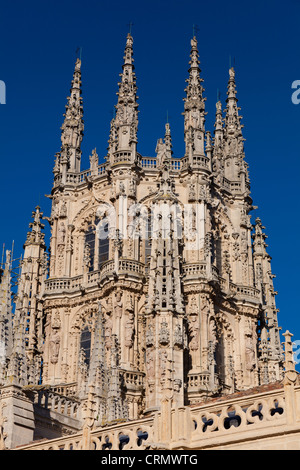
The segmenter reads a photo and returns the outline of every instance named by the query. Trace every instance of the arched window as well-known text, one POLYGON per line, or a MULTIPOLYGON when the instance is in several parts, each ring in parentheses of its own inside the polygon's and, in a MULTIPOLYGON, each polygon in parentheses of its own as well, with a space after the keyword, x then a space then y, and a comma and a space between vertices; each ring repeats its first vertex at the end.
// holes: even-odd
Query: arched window
POLYGON ((81 333, 80 342, 80 351, 81 349, 84 353, 86 366, 87 365, 88 367, 90 362, 91 346, 91 332, 90 332, 88 327, 86 326, 81 333))
POLYGON ((93 271, 94 270, 95 252, 95 227, 92 225, 90 225, 85 235, 85 245, 89 258, 88 267, 89 265, 89 271, 93 271))
POLYGON ((152 215, 150 210, 148 213, 148 214, 146 226, 145 241, 145 265, 150 265, 151 247, 152 227, 152 215))
POLYGON ((96 218, 93 223, 90 224, 85 235, 85 262, 88 266, 89 272, 101 269, 102 264, 108 260, 109 260, 109 225, 106 219, 102 219, 96 218))
POLYGON ((100 269, 103 263, 107 261, 109 258, 109 226, 107 222, 105 221, 101 221, 101 219, 97 225, 97 233, 98 255, 98 269, 100 269))

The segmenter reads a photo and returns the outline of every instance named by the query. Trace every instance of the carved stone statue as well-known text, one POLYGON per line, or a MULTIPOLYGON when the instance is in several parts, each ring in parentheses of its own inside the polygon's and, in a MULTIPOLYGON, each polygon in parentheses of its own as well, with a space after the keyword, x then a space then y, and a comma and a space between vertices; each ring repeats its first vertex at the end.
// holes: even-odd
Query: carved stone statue
POLYGON ((191 315, 190 318, 189 326, 190 344, 190 349, 194 351, 199 349, 199 330, 200 332, 199 320, 198 315, 191 315))
POLYGON ((107 349, 110 349, 112 346, 112 333, 113 323, 112 319, 110 315, 108 315, 106 316, 105 327, 105 344, 107 349))
POLYGON ((65 242, 66 231, 65 226, 63 222, 61 222, 59 226, 57 240, 58 244, 64 244, 65 242))
POLYGON ((147 351, 146 359, 146 363, 147 379, 150 380, 155 378, 155 351, 151 349, 147 351))
POLYGON ((58 329, 54 329, 52 328, 50 339, 50 361, 52 364, 56 364, 58 361, 60 346, 60 340, 61 340, 59 331, 58 329))
POLYGON ((127 318, 126 324, 125 327, 125 346, 129 348, 130 348, 133 346, 134 328, 134 313, 132 312, 130 312, 127 318))
POLYGON ((245 340, 246 360, 246 369, 250 371, 251 371, 254 369, 255 365, 255 351, 253 345, 253 341, 251 337, 250 336, 246 336, 245 340))

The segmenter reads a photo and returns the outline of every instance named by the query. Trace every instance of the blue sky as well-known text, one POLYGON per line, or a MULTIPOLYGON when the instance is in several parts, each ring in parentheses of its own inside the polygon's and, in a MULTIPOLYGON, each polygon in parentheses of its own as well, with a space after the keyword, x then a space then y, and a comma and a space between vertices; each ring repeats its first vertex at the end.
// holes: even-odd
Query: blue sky
POLYGON ((275 288, 278 292, 279 323, 284 331, 288 328, 294 335, 294 340, 300 340, 300 320, 298 300, 299 230, 298 190, 299 184, 299 135, 300 107, 291 103, 292 81, 300 79, 299 36, 300 1, 295 0, 225 1, 118 1, 18 1, 2 3, 0 17, 0 79, 6 83, 7 103, 0 106, 0 155, 1 159, 0 212, 0 242, 9 249, 14 239, 16 257, 21 254, 32 212, 39 203, 47 216, 50 212, 50 201, 43 196, 51 192, 54 155, 60 148, 60 129, 74 67, 77 47, 82 47, 82 72, 85 131, 82 170, 88 168, 88 157, 95 146, 101 159, 106 153, 109 130, 129 23, 133 22, 134 53, 139 99, 139 115, 138 150, 143 156, 153 155, 157 139, 163 135, 167 112, 172 132, 174 156, 179 157, 183 155, 183 102, 193 24, 199 27, 197 35, 205 90, 207 117, 206 126, 212 133, 218 88, 225 105, 230 55, 235 64, 239 103, 243 117, 246 157, 249 166, 253 201, 259 208, 253 213, 252 222, 258 215, 266 227, 273 271, 276 275, 275 288))

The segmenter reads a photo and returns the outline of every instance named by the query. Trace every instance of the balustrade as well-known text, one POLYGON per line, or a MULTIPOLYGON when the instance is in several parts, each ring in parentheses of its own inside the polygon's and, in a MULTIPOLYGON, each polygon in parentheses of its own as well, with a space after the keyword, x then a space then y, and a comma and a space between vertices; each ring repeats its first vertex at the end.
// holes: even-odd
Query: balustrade
MULTIPOLYGON (((129 449, 142 450, 159 448, 172 449, 180 448, 193 449, 216 448, 221 445, 230 446, 240 442, 244 445, 259 435, 261 444, 265 437, 267 441, 271 436, 286 435, 286 429, 292 432, 291 423, 288 418, 291 398, 295 404, 299 402, 300 386, 296 386, 292 391, 280 386, 279 387, 250 395, 241 394, 234 397, 212 400, 197 406, 172 408, 169 401, 162 402, 161 410, 146 418, 130 422, 110 424, 105 426, 90 430, 88 440, 88 448, 95 450, 125 450, 129 449)), ((73 435, 55 439, 47 442, 39 442, 19 447, 18 450, 83 450, 84 436, 84 431, 73 435)), ((203 374, 190 374, 190 386, 196 386, 199 380, 204 384, 208 378, 203 374)), ((127 372, 127 380, 135 382, 143 379, 134 373, 127 372)), ((295 432, 300 432, 298 416, 294 415, 293 422, 295 432)), ((61 402, 61 409, 65 413, 66 402, 61 402)))

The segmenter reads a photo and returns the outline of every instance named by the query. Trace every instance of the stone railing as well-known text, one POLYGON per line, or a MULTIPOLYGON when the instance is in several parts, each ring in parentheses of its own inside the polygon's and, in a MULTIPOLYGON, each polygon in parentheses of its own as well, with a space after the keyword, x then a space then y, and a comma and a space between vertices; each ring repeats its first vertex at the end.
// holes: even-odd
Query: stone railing
MULTIPOLYGON (((92 173, 90 169, 83 171, 79 173, 73 173, 67 172, 66 175, 66 183, 69 184, 80 184, 85 182, 87 177, 88 177, 92 176, 92 173)), ((94 176, 100 176, 106 173, 106 165, 105 163, 103 164, 98 165, 96 173, 94 176)), ((55 186, 59 185, 62 181, 62 174, 57 174, 54 179, 54 184, 55 186)))
POLYGON ((240 438, 243 433, 256 433, 261 429, 266 430, 271 427, 274 432, 274 427, 286 424, 286 408, 284 392, 279 392, 266 394, 256 397, 235 399, 229 400, 224 404, 219 404, 219 408, 214 405, 205 405, 200 408, 191 409, 190 415, 193 422, 193 428, 191 432, 191 446, 198 445, 202 447, 210 447, 221 440, 225 442, 230 434, 230 439, 233 440, 238 434, 240 438))
POLYGON ((188 391, 192 391, 201 389, 207 389, 209 384, 210 376, 209 372, 205 373, 189 373, 187 377, 187 381, 188 391))
POLYGON ((205 156, 195 155, 192 158, 192 163, 190 163, 190 158, 186 156, 181 159, 181 168, 185 168, 189 165, 191 164, 193 168, 209 170, 210 165, 209 160, 209 158, 205 156))
MULTIPOLYGON (((114 259, 104 262, 100 270, 94 271, 87 273, 85 281, 83 275, 70 278, 52 278, 45 280, 45 294, 60 293, 67 292, 72 293, 80 291, 82 287, 87 288, 96 286, 108 276, 113 275, 122 275, 126 274, 138 277, 144 276, 146 271, 144 263, 134 260, 120 258, 118 264, 118 268, 116 268, 114 259)), ((227 281, 219 276, 217 268, 213 265, 211 267, 211 274, 214 279, 218 280, 223 291, 228 291, 238 297, 247 297, 251 299, 259 299, 260 295, 260 291, 254 287, 238 285, 231 282, 227 283, 227 281)), ((207 270, 207 264, 204 262, 190 263, 183 264, 183 274, 185 280, 192 279, 206 279, 208 275, 207 270)))
MULTIPOLYGON (((209 278, 210 274, 207 269, 207 263, 203 261, 204 262, 192 263, 187 263, 183 264, 183 274, 185 279, 204 278, 204 279, 209 278)), ((211 265, 209 269, 211 269, 211 273, 212 277, 216 280, 218 280, 218 269, 213 265, 211 265)))
POLYGON ((230 280, 229 282, 225 279, 219 276, 218 279, 220 286, 222 291, 235 295, 238 299, 240 295, 242 299, 243 298, 247 297, 253 299, 259 300, 260 298, 260 292, 257 288, 249 286, 238 285, 233 283, 230 280))
POLYGON ((131 162, 132 158, 132 152, 128 151, 119 151, 113 154, 113 164, 116 164, 122 162, 131 162))
POLYGON ((241 296, 243 299, 247 297, 253 299, 259 299, 260 295, 260 291, 257 289, 253 287, 249 286, 238 285, 231 282, 229 282, 229 289, 230 293, 236 295, 237 299, 241 296))
POLYGON ((100 428, 88 431, 88 446, 86 446, 85 431, 66 437, 54 439, 50 441, 23 446, 15 450, 88 450, 104 450, 145 450, 153 441, 152 434, 154 421, 152 416, 151 418, 143 419, 126 423, 115 424, 100 428))
POLYGON ((97 285, 104 280, 104 278, 110 275, 121 275, 126 274, 141 278, 145 273, 145 267, 143 263, 129 259, 119 259, 118 267, 116 270, 115 261, 111 259, 103 264, 100 270, 94 271, 87 273, 86 278, 82 275, 71 278, 50 278, 45 281, 45 295, 55 293, 62 293, 66 292, 71 293, 78 292, 83 288, 89 288, 97 285))
POLYGON ((193 276, 202 277, 206 277, 206 268, 207 266, 205 262, 198 262, 200 263, 195 263, 183 264, 183 274, 187 277, 193 276))
POLYGON ((71 436, 35 443, 17 448, 27 450, 121 450, 134 449, 138 450, 169 449, 228 449, 251 448, 270 448, 272 441, 274 448, 283 448, 294 445, 300 448, 300 385, 296 385, 288 380, 283 384, 278 383, 260 387, 256 390, 250 390, 230 396, 217 399, 211 399, 201 405, 172 407, 171 399, 166 396, 161 402, 161 409, 153 415, 146 418, 130 422, 113 424, 88 431, 84 430, 71 436))
POLYGON ((119 262, 119 273, 136 273, 142 275, 146 272, 145 271, 144 264, 135 260, 125 259, 120 259, 119 262))
POLYGON ((45 280, 45 292, 48 294, 53 292, 58 293, 56 292, 74 291, 78 291, 83 281, 83 277, 82 275, 71 278, 52 278, 45 280))
MULTIPOLYGON (((156 158, 146 157, 142 157, 140 161, 141 161, 141 164, 142 168, 149 169, 149 170, 156 169, 157 167, 157 162, 156 158)), ((182 159, 178 158, 172 158, 171 161, 171 165, 172 171, 178 171, 181 169, 182 165, 182 159)))
POLYGON ((76 382, 69 384, 65 384, 51 385, 51 388, 52 392, 56 393, 61 395, 70 397, 71 396, 75 396, 77 392, 77 383, 76 382))
POLYGON ((51 389, 47 390, 36 390, 34 394, 34 404, 40 407, 66 416, 67 417, 79 420, 80 419, 79 410, 80 412, 79 401, 70 397, 67 397, 57 393, 51 389))
POLYGON ((125 387, 129 390, 133 390, 142 389, 144 386, 144 380, 145 374, 143 373, 134 372, 126 371, 122 371, 121 373, 123 378, 125 387))

